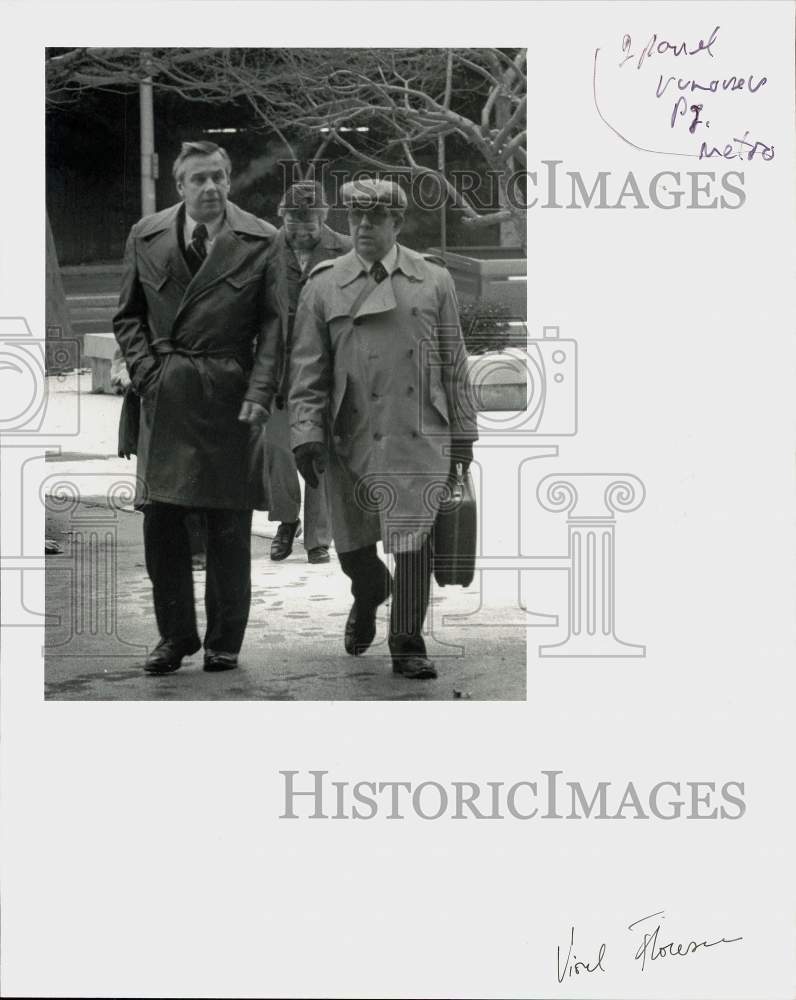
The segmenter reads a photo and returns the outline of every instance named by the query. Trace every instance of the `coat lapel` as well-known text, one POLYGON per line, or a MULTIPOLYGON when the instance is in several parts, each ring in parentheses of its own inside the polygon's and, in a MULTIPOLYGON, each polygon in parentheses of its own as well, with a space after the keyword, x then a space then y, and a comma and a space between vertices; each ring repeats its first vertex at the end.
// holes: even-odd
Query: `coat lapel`
POLYGON ((182 224, 181 204, 160 214, 152 223, 151 228, 143 232, 146 259, 157 272, 172 277, 183 291, 187 288, 191 280, 191 274, 179 246, 177 231, 177 226, 182 224))
POLYGON ((219 232, 205 261, 191 280, 186 292, 182 305, 184 306, 240 266, 247 254, 247 250, 232 229, 227 226, 219 232))
POLYGON ((377 284, 369 275, 365 280, 373 287, 365 293, 360 303, 355 305, 356 311, 353 315, 354 318, 386 312, 396 308, 396 303, 391 276, 377 284))
POLYGON ((250 253, 251 247, 239 238, 238 233, 253 235, 266 239, 267 234, 250 221, 248 217, 233 204, 228 203, 226 224, 215 238, 212 248, 203 265, 190 280, 181 303, 178 315, 200 296, 231 274, 245 262, 250 253))
POLYGON ((346 311, 354 318, 383 313, 394 310, 397 306, 393 285, 397 271, 401 271, 412 280, 422 280, 422 274, 403 247, 399 247, 396 266, 391 276, 378 284, 365 274, 361 261, 353 250, 341 258, 338 268, 337 281, 339 289, 339 305, 347 301, 348 307, 346 311))

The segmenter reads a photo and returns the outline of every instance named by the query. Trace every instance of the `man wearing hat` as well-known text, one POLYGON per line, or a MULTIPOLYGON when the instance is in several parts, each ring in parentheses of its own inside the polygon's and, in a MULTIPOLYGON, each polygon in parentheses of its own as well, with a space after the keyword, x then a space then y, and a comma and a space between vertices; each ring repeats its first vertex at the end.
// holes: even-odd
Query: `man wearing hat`
MULTIPOLYGON (((300 530, 301 491, 295 459, 290 446, 288 417, 285 406, 289 357, 298 297, 311 271, 319 262, 339 257, 352 247, 351 237, 336 233, 324 223, 328 213, 321 185, 310 181, 303 181, 290 186, 278 207, 278 214, 285 222, 275 237, 268 272, 268 281, 281 313, 285 363, 275 409, 266 429, 266 467, 270 500, 269 519, 280 523, 271 546, 270 558, 276 562, 285 559, 291 554, 294 540, 300 530)), ((328 563, 331 531, 326 485, 322 478, 316 488, 306 484, 304 499, 304 542, 309 563, 328 563)))
POLYGON ((355 247, 348 254, 315 266, 298 304, 290 364, 289 419, 298 472, 312 485, 325 471, 330 499, 334 539, 343 571, 350 579, 354 601, 345 626, 345 649, 354 656, 365 652, 375 637, 376 608, 393 593, 388 642, 395 673, 412 679, 435 678, 438 672, 427 654, 422 632, 428 604, 432 558, 431 530, 454 462, 469 466, 477 431, 473 412, 467 408, 463 390, 466 362, 453 282, 442 261, 396 243, 407 204, 403 191, 392 182, 370 179, 345 184, 341 190, 355 247), (377 541, 395 556, 395 580, 377 555, 377 541))

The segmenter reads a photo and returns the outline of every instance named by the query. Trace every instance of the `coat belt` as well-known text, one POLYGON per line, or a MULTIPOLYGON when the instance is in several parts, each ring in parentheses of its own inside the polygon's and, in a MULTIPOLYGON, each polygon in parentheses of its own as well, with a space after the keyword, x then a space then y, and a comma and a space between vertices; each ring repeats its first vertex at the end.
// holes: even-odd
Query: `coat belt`
POLYGON ((175 354, 192 358, 201 358, 205 357, 218 358, 234 358, 245 367, 251 365, 252 361, 251 357, 246 359, 244 353, 226 348, 190 348, 176 345, 169 341, 152 341, 151 347, 155 355, 164 356, 175 354))

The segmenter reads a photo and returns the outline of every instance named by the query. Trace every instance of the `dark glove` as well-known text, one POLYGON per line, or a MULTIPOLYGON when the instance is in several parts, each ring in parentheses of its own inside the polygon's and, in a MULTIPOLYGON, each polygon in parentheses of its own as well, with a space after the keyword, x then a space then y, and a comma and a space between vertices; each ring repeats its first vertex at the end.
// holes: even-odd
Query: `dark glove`
POLYGON ((298 446, 293 451, 298 470, 307 485, 313 488, 317 488, 319 484, 318 476, 325 472, 327 465, 327 454, 325 446, 319 442, 310 442, 298 446))
POLYGON ((457 464, 462 464, 462 477, 466 476, 468 470, 473 458, 473 441, 468 439, 460 440, 453 439, 451 450, 451 475, 455 477, 457 469, 457 464))
POLYGON ((277 394, 275 397, 274 401, 276 409, 281 410, 285 409, 285 399, 283 395, 277 394))

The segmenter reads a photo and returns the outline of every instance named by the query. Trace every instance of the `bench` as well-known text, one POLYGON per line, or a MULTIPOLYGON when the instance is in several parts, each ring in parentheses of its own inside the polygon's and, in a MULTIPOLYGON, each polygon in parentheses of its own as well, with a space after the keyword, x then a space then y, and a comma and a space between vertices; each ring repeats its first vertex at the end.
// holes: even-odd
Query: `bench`
POLYGON ((117 347, 116 339, 112 333, 85 333, 83 347, 83 359, 88 362, 92 375, 92 383, 91 392, 96 393, 113 393, 114 390, 111 385, 111 366, 117 347))

